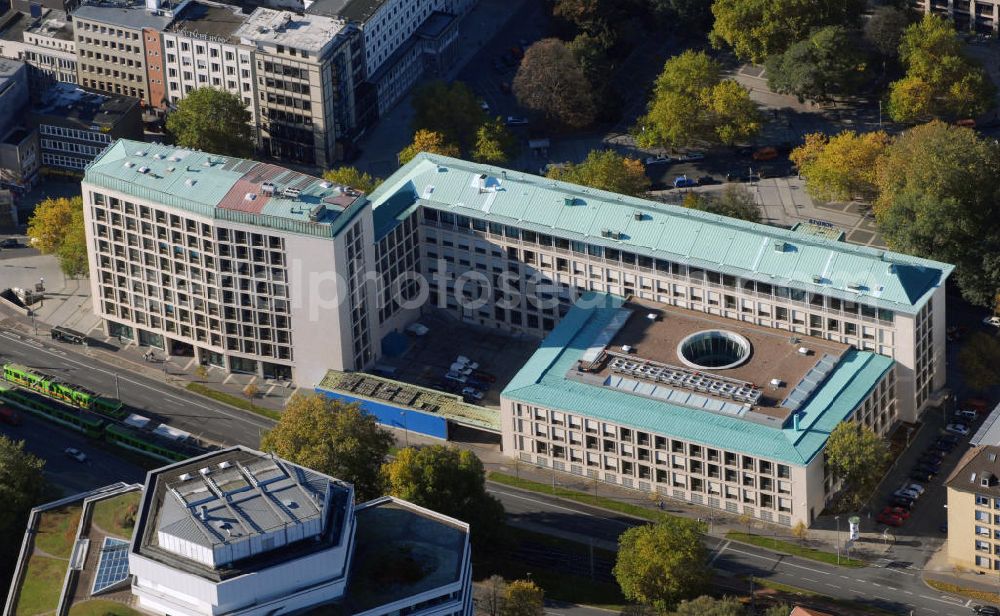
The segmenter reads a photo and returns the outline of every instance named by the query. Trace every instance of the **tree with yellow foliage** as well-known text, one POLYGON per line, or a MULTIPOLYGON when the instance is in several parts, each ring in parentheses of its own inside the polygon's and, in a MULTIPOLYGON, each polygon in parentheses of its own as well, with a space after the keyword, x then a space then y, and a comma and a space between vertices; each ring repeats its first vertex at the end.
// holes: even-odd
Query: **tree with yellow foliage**
POLYGON ((446 143, 443 134, 436 132, 422 129, 416 131, 412 142, 398 154, 398 158, 400 165, 406 164, 420 153, 424 152, 454 157, 460 156, 460 150, 458 146, 450 143, 446 143))
POLYGON ((382 182, 382 178, 374 177, 367 173, 363 172, 352 166, 343 166, 338 168, 329 170, 323 174, 323 178, 328 181, 350 187, 365 193, 370 193, 382 182))
POLYGON ((354 484, 356 500, 364 501, 383 495, 381 467, 393 442, 392 434, 378 425, 374 417, 353 404, 349 405, 315 394, 297 394, 288 402, 276 427, 264 434, 260 445, 262 450, 272 452, 293 462, 354 484))
POLYGON ((859 134, 853 131, 845 131, 832 137, 817 133, 807 135, 803 145, 793 150, 790 157, 806 180, 806 190, 815 198, 830 201, 845 201, 855 199, 871 201, 877 196, 877 162, 891 143, 891 139, 885 132, 879 131, 859 134))
POLYGON ((45 254, 55 254, 59 259, 61 268, 65 275, 75 277, 87 273, 87 246, 84 226, 82 197, 78 196, 70 198, 47 198, 38 205, 28 222, 28 234, 34 246, 45 254))
POLYGON ((501 612, 501 616, 541 616, 545 613, 544 606, 544 591, 531 580, 516 580, 507 584, 504 603, 501 612))
POLYGON ((623 156, 612 150, 592 150, 583 162, 562 167, 553 167, 548 171, 547 177, 622 194, 637 196, 649 191, 650 181, 645 174, 645 167, 640 160, 623 156))

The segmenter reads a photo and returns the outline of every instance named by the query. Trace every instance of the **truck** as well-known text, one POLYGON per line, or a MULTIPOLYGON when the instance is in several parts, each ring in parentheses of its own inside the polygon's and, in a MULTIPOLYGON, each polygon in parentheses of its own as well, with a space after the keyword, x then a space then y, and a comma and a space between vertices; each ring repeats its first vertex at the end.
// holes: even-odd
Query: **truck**
POLYGON ((22 421, 20 414, 14 409, 5 405, 0 405, 0 423, 2 423, 13 426, 21 425, 22 421))

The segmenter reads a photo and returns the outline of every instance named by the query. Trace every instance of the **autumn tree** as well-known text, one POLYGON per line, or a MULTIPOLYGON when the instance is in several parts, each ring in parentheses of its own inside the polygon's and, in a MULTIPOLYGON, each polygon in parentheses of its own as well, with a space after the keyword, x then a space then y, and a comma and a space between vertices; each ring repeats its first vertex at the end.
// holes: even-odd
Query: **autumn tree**
POLYGON ((716 598, 704 595, 691 600, 682 601, 668 616, 744 616, 745 612, 744 607, 737 598, 731 597, 716 598))
POLYGON ((730 46, 739 59, 761 64, 768 56, 784 52, 790 45, 803 40, 815 29, 830 25, 854 25, 867 6, 866 0, 713 0, 712 11, 715 19, 710 39, 714 47, 730 46))
POLYGON ((702 523, 687 519, 672 516, 662 518, 654 524, 640 526, 627 529, 619 538, 619 548, 613 573, 626 599, 651 605, 662 613, 675 608, 682 600, 697 596, 708 587, 711 579, 711 571, 708 565, 708 553, 703 541, 705 529, 702 523))
POLYGON ((756 105, 750 98, 747 90, 732 80, 723 80, 721 66, 704 53, 689 50, 668 60, 656 82, 647 113, 641 118, 634 130, 638 144, 643 147, 678 147, 700 142, 731 144, 749 139, 760 130, 762 119, 756 105))
POLYGON ((980 306, 991 306, 1000 283, 1000 229, 995 222, 1000 219, 1000 176, 995 171, 1000 163, 1000 152, 992 140, 984 139, 971 129, 933 122, 909 130, 897 137, 879 159, 876 172, 878 194, 874 208, 878 227, 886 241, 893 250, 950 263, 956 266, 953 276, 966 300, 980 306))
POLYGON ((873 200, 877 193, 877 163, 891 143, 889 136, 881 131, 857 134, 853 131, 844 131, 830 138, 820 132, 806 135, 804 144, 791 152, 790 159, 805 178, 807 191, 815 198, 828 201, 845 201, 853 199, 873 200))
POLYGON ((37 205, 34 212, 28 222, 28 235, 32 240, 32 244, 44 254, 53 254, 57 256, 61 269, 65 275, 74 278, 87 273, 88 269, 87 245, 84 220, 82 196, 68 198, 48 198, 37 205))
POLYGON ((471 155, 474 161, 490 164, 504 164, 512 158, 517 148, 516 139, 498 116, 497 118, 485 122, 476 130, 476 140, 471 155))
POLYGON ((362 172, 352 166, 343 166, 338 168, 326 171, 323 175, 323 179, 334 183, 350 187, 365 193, 371 193, 383 180, 382 178, 374 177, 366 172, 362 172))
POLYGON ((506 600, 507 588, 508 583, 502 576, 494 574, 482 583, 474 586, 474 601, 478 612, 486 616, 504 616, 504 609, 506 600))
POLYGON ((479 127, 487 120, 486 112, 481 108, 481 102, 474 92, 463 82, 458 81, 450 83, 438 80, 420 87, 414 92, 412 103, 415 112, 412 124, 414 131, 428 131, 440 134, 444 142, 457 145, 462 152, 468 152, 475 144, 479 127))
POLYGON ((419 505, 464 521, 470 524, 473 542, 481 549, 489 549, 495 546, 501 535, 504 521, 503 505, 485 490, 485 471, 482 463, 471 451, 438 445, 418 449, 406 448, 398 452, 394 459, 383 466, 382 472, 391 494, 419 505))
POLYGON ((958 358, 963 381, 969 388, 981 392, 986 392, 1000 382, 1000 341, 996 336, 983 332, 977 332, 972 334, 960 348, 958 358))
POLYGON ((761 213, 754 194, 742 186, 729 185, 719 192, 712 193, 700 192, 688 192, 681 203, 684 207, 695 209, 719 215, 751 222, 761 222, 761 213))
POLYGON ((420 153, 423 152, 453 157, 457 157, 461 154, 460 149, 456 145, 446 142, 442 134, 426 130, 417 130, 411 143, 398 154, 398 159, 400 164, 406 164, 420 153))
POLYGON ((513 92, 521 106, 544 117, 547 122, 570 128, 581 128, 589 125, 594 121, 596 109, 587 78, 571 50, 560 39, 550 38, 537 42, 527 49, 513 81, 513 92))
POLYGON ((247 158, 254 152, 254 145, 251 128, 251 114, 239 95, 220 89, 206 87, 193 90, 177 103, 176 109, 167 114, 166 128, 178 145, 220 155, 247 158))
POLYGON ((556 179, 622 194, 637 196, 649 191, 650 181, 645 174, 645 168, 642 162, 637 159, 625 157, 612 150, 592 150, 583 162, 559 167, 552 167, 547 174, 548 178, 556 179))
POLYGON ((254 400, 260 392, 259 387, 254 383, 248 383, 242 390, 243 395, 247 398, 250 404, 251 408, 253 408, 254 400))
POLYGON ((860 39, 860 33, 840 26, 828 26, 815 31, 805 40, 794 43, 782 53, 769 56, 765 64, 769 87, 775 92, 795 95, 800 101, 829 102, 835 97, 856 94, 869 82, 868 54, 860 39))
POLYGON ((808 535, 808 531, 807 527, 803 521, 799 520, 792 528, 792 532, 793 536, 797 538, 800 542, 804 542, 808 535))
POLYGON ((889 450, 888 443, 870 428, 860 423, 851 421, 843 421, 836 426, 829 436, 825 450, 826 462, 835 480, 843 482, 842 487, 847 501, 851 507, 860 507, 877 485, 889 460, 889 450))
POLYGON ((275 428, 265 433, 261 441, 261 450, 272 452, 295 463, 354 484, 356 499, 361 502, 383 495, 383 480, 380 469, 394 441, 390 433, 379 426, 374 417, 353 404, 349 405, 315 394, 297 394, 289 400, 275 428))
POLYGON ((897 122, 916 122, 936 118, 973 118, 993 106, 995 89, 982 67, 964 55, 959 38, 950 21, 934 13, 926 13, 922 20, 905 28, 899 48, 899 55, 906 72, 903 78, 891 84, 888 105, 890 114, 897 122))
POLYGON ((25 531, 29 510, 41 502, 48 488, 43 472, 45 461, 24 450, 24 441, 13 441, 5 435, 0 435, 0 500, 4 505, 0 510, 0 573, 10 576, 25 531))
POLYGON ((545 615, 544 604, 544 591, 531 580, 515 580, 506 585, 505 598, 501 612, 501 616, 541 616, 545 615))

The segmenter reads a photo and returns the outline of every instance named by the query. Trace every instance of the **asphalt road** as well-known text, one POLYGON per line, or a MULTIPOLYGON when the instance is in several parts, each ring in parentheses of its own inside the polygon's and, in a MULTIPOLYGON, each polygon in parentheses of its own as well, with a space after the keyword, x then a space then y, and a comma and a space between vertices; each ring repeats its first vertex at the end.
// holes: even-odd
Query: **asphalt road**
POLYGON ((117 397, 139 414, 158 420, 212 442, 223 444, 241 444, 257 448, 261 431, 273 427, 273 421, 247 413, 190 393, 184 390, 120 368, 82 353, 83 348, 61 343, 42 343, 6 330, 0 330, 0 362, 13 362, 23 364, 102 394, 117 397))

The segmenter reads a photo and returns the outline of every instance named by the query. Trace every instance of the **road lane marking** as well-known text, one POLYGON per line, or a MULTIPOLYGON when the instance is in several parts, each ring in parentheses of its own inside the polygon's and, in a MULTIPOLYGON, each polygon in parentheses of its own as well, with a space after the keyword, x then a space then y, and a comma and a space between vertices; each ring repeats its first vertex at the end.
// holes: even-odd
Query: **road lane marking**
POLYGON ((811 582, 816 583, 821 583, 819 582, 821 581, 810 578, 804 576, 803 575, 801 579, 811 582))
POLYGON ((728 551, 773 562, 792 567, 805 570, 824 575, 830 575, 829 572, 808 567, 791 562, 787 560, 770 558, 762 555, 744 551, 730 547, 728 551))
POLYGON ((715 560, 727 549, 731 542, 728 540, 718 548, 708 563, 710 567, 714 564, 715 560))
POLYGON ((602 519, 607 519, 611 521, 616 521, 607 518, 575 509, 549 503, 536 499, 500 490, 492 489, 490 491, 496 494, 500 494, 514 498, 523 500, 569 512, 578 513, 590 517, 602 519))

